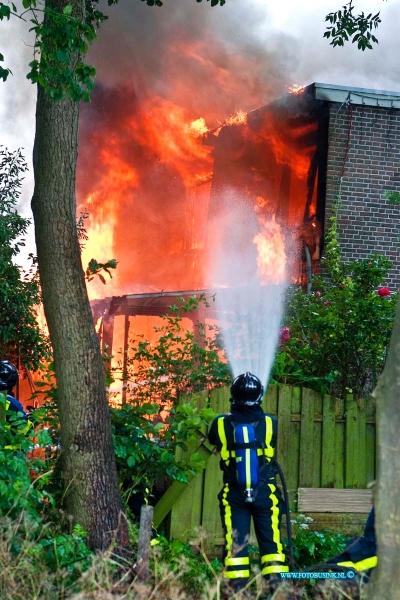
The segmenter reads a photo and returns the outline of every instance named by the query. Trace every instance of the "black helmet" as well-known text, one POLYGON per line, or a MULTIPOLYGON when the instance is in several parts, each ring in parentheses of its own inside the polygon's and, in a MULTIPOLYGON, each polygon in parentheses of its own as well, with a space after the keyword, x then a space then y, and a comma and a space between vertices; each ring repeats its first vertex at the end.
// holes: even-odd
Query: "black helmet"
POLYGON ((232 404, 250 406, 258 404, 261 404, 264 391, 262 384, 259 378, 247 371, 246 373, 242 374, 235 378, 230 389, 232 395, 231 400, 232 404))
POLYGON ((4 360, 0 362, 0 390, 11 390, 16 384, 18 380, 19 376, 18 370, 16 368, 10 361, 4 360))

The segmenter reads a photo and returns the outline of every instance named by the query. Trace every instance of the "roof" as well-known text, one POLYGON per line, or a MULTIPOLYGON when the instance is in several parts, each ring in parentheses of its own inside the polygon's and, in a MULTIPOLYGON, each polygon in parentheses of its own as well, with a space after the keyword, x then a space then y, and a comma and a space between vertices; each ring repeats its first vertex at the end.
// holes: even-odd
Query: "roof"
POLYGON ((332 102, 338 102, 343 103, 349 101, 351 104, 400 109, 400 92, 362 88, 352 87, 321 83, 314 82, 305 88, 313 92, 314 99, 332 102))

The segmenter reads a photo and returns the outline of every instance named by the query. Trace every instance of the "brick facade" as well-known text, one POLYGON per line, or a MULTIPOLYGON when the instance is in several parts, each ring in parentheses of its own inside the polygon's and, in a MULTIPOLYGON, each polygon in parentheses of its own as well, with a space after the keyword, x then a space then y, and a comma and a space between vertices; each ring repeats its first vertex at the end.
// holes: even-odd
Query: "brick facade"
POLYGON ((325 231, 328 227, 333 205, 339 193, 339 183, 342 172, 341 201, 338 216, 338 231, 343 259, 347 261, 368 258, 372 252, 382 254, 392 261, 393 267, 389 273, 387 284, 393 292, 400 288, 400 206, 392 206, 382 197, 385 190, 392 190, 400 192, 400 109, 340 104, 335 102, 330 104, 325 223, 325 231))

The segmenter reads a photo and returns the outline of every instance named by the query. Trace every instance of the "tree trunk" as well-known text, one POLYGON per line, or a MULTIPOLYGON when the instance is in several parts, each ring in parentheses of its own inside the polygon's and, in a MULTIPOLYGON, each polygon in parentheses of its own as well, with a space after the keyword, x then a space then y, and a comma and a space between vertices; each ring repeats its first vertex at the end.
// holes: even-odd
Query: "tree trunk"
POLYGON ((400 483, 400 301, 398 305, 385 368, 379 380, 374 394, 377 404, 378 444, 378 476, 375 502, 376 508, 376 529, 378 549, 378 566, 375 570, 368 592, 368 597, 377 600, 395 600, 400 599, 400 483))
MULTIPOLYGON (((43 296, 43 303, 54 353, 54 361, 57 383, 61 431, 63 476, 66 490, 66 507, 69 514, 87 530, 90 548, 97 550, 105 550, 114 539, 123 547, 128 543, 127 529, 119 491, 101 355, 88 298, 81 262, 76 225, 75 177, 78 149, 78 128, 79 104, 71 100, 53 101, 38 84, 36 116, 36 130, 33 157, 35 184, 32 201, 40 278, 43 296)), ((73 16, 84 15, 84 0, 47 0, 46 5, 61 9, 68 4, 73 5, 73 16)))

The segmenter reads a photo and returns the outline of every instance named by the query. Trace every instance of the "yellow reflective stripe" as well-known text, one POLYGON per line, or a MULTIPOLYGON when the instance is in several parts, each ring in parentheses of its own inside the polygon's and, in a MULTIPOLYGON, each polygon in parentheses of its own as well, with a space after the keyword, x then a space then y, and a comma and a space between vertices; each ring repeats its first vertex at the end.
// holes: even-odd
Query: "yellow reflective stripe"
POLYGON ((283 554, 269 554, 261 557, 261 563, 275 561, 285 562, 285 555, 283 554))
POLYGON ((222 445, 220 453, 221 457, 221 459, 225 461, 229 461, 229 452, 227 448, 227 441, 224 423, 225 417, 220 417, 218 420, 218 434, 222 445))
POLYGON ((19 432, 23 433, 27 433, 34 427, 32 422, 29 420, 28 420, 26 425, 20 428, 19 427, 19 432))
POLYGON ((270 417, 266 415, 265 417, 266 429, 266 437, 265 442, 268 448, 271 444, 272 437, 273 431, 273 426, 271 417, 270 417))
POLYGON ((283 547, 281 543, 280 537, 279 524, 279 517, 278 500, 275 494, 276 489, 275 485, 269 483, 268 485, 271 491, 270 498, 272 503, 271 514, 271 525, 273 532, 273 540, 277 547, 278 554, 283 554, 283 547))
POLYGON ((250 571, 248 570, 239 570, 235 571, 225 571, 224 573, 224 577, 232 579, 237 578, 246 578, 250 577, 250 571))
MULTIPOLYGON (((250 457, 250 449, 248 448, 246 449, 245 450, 245 461, 246 483, 246 488, 251 488, 251 478, 250 457)), ((244 442, 249 443, 248 427, 243 427, 244 442)))
POLYGON ((231 566, 239 566, 243 565, 246 566, 250 564, 250 560, 248 556, 246 557, 231 557, 226 559, 225 561, 225 565, 226 567, 231 566))
POLYGON ((378 556, 373 556, 362 560, 355 563, 351 561, 336 563, 340 566, 352 568, 358 571, 368 570, 377 566, 378 562, 378 556))
POLYGON ((262 570, 262 575, 267 575, 273 573, 275 573, 288 572, 289 570, 288 566, 271 565, 271 566, 264 567, 262 570))
POLYGON ((266 434, 265 443, 266 446, 265 451, 265 455, 271 459, 274 455, 275 450, 272 448, 271 443, 273 432, 273 423, 272 418, 267 415, 265 417, 266 434))
POLYGON ((231 508, 227 500, 227 496, 229 491, 229 484, 225 484, 222 498, 222 502, 224 509, 224 522, 226 530, 226 553, 225 564, 228 559, 231 558, 231 549, 233 544, 232 537, 232 529, 231 512, 231 508))

